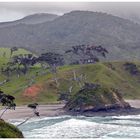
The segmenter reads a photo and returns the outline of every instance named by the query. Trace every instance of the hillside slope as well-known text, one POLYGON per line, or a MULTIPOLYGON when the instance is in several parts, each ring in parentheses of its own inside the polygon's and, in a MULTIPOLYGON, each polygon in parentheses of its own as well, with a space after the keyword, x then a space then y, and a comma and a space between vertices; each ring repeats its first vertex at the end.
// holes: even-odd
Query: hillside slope
POLYGON ((140 45, 140 25, 136 24, 131 21, 115 16, 102 13, 86 11, 74 11, 60 16, 52 21, 38 24, 30 25, 21 24, 0 28, 0 45, 5 46, 10 46, 8 47, 14 46, 23 47, 31 49, 39 53, 44 52, 44 50, 48 51, 57 51, 60 53, 62 53, 72 45, 83 44, 91 44, 100 45, 107 48, 109 52, 108 59, 111 60, 118 60, 122 59, 125 60, 140 59, 140 54, 138 53, 140 50, 139 43, 140 45))
MULTIPOLYGON (((136 75, 127 70, 124 66, 125 62, 107 62, 105 63, 100 63, 84 65, 73 65, 60 67, 56 76, 58 80, 58 85, 56 85, 55 79, 55 75, 51 74, 48 69, 44 70, 38 66, 33 66, 30 70, 26 75, 21 75, 19 78, 18 76, 14 74, 10 77, 9 81, 4 84, 1 84, 0 87, 1 90, 8 94, 11 94, 16 97, 16 103, 19 104, 25 104, 33 102, 37 102, 41 104, 54 103, 60 102, 58 100, 60 93, 67 92, 68 92, 68 88, 73 87, 72 90, 72 94, 75 94, 85 82, 95 83, 100 84, 108 88, 114 88, 119 90, 126 99, 140 99, 140 88, 139 84, 140 80, 140 74, 136 75), (74 80, 74 72, 78 81, 74 80)), ((5 80, 7 79, 6 75, 0 74, 0 83, 5 80)), ((140 63, 138 62, 133 62, 137 66, 138 72, 140 69, 140 63)))
POLYGON ((19 129, 15 127, 15 126, 5 122, 2 120, 0 120, 0 138, 23 138, 23 136, 22 132, 18 130, 19 129))

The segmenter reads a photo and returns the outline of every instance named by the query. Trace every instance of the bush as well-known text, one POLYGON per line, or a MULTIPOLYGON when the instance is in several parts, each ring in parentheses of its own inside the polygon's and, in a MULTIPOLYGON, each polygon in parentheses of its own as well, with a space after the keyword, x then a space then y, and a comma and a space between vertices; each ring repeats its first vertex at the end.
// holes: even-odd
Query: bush
POLYGON ((15 127, 15 126, 5 122, 4 120, 0 120, 0 138, 23 138, 23 135, 21 131, 19 130, 17 130, 19 129, 15 127))

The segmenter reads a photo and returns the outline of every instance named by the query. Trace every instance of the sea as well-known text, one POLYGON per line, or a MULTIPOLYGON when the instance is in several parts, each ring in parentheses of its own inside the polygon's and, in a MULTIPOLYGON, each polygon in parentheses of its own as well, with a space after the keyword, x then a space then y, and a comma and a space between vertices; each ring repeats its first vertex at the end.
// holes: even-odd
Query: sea
MULTIPOLYGON (((129 116, 116 116, 96 117, 75 116, 65 116, 49 117, 33 118, 29 120, 25 123, 18 127, 22 131, 25 138, 140 138, 140 115, 131 115, 129 116)), ((10 120, 10 123, 17 125, 21 123, 25 119, 18 119, 14 120, 10 120)))

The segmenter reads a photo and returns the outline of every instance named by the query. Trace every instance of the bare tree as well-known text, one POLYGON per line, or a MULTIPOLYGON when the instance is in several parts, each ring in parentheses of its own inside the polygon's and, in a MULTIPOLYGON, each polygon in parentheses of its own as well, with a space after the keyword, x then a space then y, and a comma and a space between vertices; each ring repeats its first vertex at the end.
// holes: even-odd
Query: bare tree
POLYGON ((12 56, 14 51, 18 51, 18 48, 16 47, 12 47, 10 50, 10 58, 12 56))
POLYGON ((40 115, 38 111, 37 112, 38 103, 32 103, 34 104, 29 104, 28 107, 32 109, 33 113, 33 115, 25 119, 24 121, 17 125, 17 127, 18 127, 25 123, 30 119, 36 116, 39 117, 40 115))

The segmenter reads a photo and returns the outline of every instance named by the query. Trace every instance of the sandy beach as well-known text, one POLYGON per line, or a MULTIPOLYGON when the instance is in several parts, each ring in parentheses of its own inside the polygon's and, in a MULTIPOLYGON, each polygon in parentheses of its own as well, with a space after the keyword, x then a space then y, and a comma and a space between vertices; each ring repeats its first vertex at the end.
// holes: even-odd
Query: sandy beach
POLYGON ((140 108, 140 100, 126 100, 126 102, 128 102, 132 107, 136 108, 140 108))
MULTIPOLYGON (((31 109, 26 106, 19 106, 15 108, 17 109, 15 110, 7 110, 4 114, 2 118, 5 120, 12 119, 17 119, 29 117, 33 115, 33 113, 32 109, 31 109)), ((56 116, 60 115, 64 113, 63 106, 64 108, 64 104, 51 104, 53 105, 49 104, 51 105, 40 105, 38 106, 38 110, 40 113, 41 118, 43 116, 51 117, 52 116, 56 116)), ((1 115, 1 110, 0 113, 1 115)))
MULTIPOLYGON (((65 104, 51 104, 49 105, 39 105, 38 110, 40 112, 40 116, 52 117, 55 116, 67 114, 63 109, 63 108, 65 104)), ((16 110, 7 110, 7 113, 6 111, 2 118, 5 120, 13 119, 17 119, 29 117, 33 115, 32 109, 31 109, 26 106, 20 106, 16 107, 16 110)), ((137 109, 140 109, 140 100, 126 100, 131 106, 137 109)), ((135 111, 130 113, 133 114, 140 114, 140 110, 135 110, 137 111, 133 110, 135 111)), ((104 112, 105 113, 100 112, 102 113, 98 112, 100 113, 93 113, 97 116, 98 115, 107 114, 104 112)), ((2 109, 0 112, 1 114, 2 109)))

